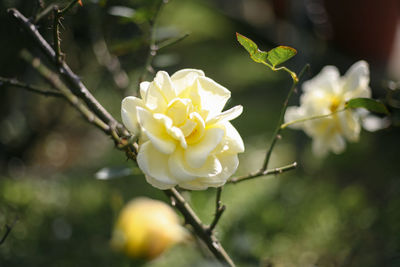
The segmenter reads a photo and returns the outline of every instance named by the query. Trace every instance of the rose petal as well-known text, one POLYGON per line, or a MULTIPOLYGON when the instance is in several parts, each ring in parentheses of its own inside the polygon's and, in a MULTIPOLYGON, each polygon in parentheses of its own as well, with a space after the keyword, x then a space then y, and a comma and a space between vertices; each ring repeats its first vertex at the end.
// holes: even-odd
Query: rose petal
POLYGON ((363 118, 362 122, 363 128, 367 130, 368 131, 373 132, 386 128, 390 126, 390 120, 387 118, 381 118, 374 115, 369 115, 364 118, 363 118))
POLYGON ((176 184, 176 183, 171 184, 163 182, 161 182, 154 178, 148 175, 145 175, 145 178, 148 183, 157 188, 161 190, 164 190, 173 188, 176 184))
POLYGON ((346 146, 346 144, 344 138, 339 134, 334 134, 329 142, 329 144, 331 149, 335 154, 339 154, 343 152, 346 146))
POLYGON ((176 94, 174 86, 171 79, 166 71, 158 71, 155 78, 154 77, 154 81, 161 90, 168 103, 177 96, 176 95, 176 94))
MULTIPOLYGON (((144 132, 150 140, 157 150, 158 149, 161 153, 170 154, 174 151, 176 146, 175 141, 171 136, 169 136, 166 130, 166 126, 165 126, 168 122, 164 121, 156 120, 150 112, 145 109, 138 107, 137 110, 138 118, 139 122, 142 127, 144 132)), ((172 121, 171 124, 172 126, 172 121)))
POLYGON ((213 151, 216 146, 220 143, 224 135, 224 130, 217 128, 210 128, 212 129, 207 129, 205 133, 203 138, 197 143, 193 145, 189 145, 185 152, 185 157, 186 161, 190 167, 195 168, 199 168, 204 165, 205 162, 211 151, 213 151))
POLYGON ((332 93, 336 92, 340 89, 339 84, 340 74, 337 68, 333 66, 327 66, 322 69, 320 73, 310 80, 304 82, 302 88, 304 92, 307 92, 315 90, 322 90, 328 92, 332 92, 332 93))
POLYGON ((144 107, 144 104, 142 100, 138 98, 131 96, 123 99, 121 106, 121 115, 123 123, 127 129, 131 132, 136 135, 140 132, 140 127, 138 122, 137 113, 137 107, 144 107))
POLYGON ((180 186, 187 189, 192 190, 201 190, 205 189, 209 187, 219 187, 225 184, 228 179, 237 169, 239 162, 237 155, 228 153, 224 153, 220 155, 219 154, 218 158, 223 168, 221 172, 217 175, 210 177, 204 177, 198 178, 192 181, 180 182, 180 186))
POLYGON ((197 179, 195 180, 183 182, 180 183, 179 186, 185 189, 190 190, 204 190, 208 188, 210 186, 206 183, 204 183, 201 179, 197 179))
POLYGON ((174 85, 176 91, 176 95, 178 95, 193 85, 196 79, 200 76, 204 76, 204 72, 202 70, 190 69, 182 69, 182 70, 175 72, 171 77, 171 79, 174 85))
POLYGON ((345 110, 347 111, 341 112, 337 115, 339 119, 340 126, 343 134, 349 141, 354 141, 352 142, 358 141, 361 129, 359 117, 357 113, 350 110, 345 110))
POLYGON ((142 82, 140 84, 140 95, 142 99, 145 99, 148 88, 149 88, 150 82, 146 81, 142 82))
POLYGON ((168 166, 168 162, 169 156, 165 154, 159 152, 153 145, 150 140, 140 146, 137 158, 137 161, 140 168, 146 175, 146 179, 154 186, 158 188, 163 189, 170 188, 177 184, 174 178, 170 174, 168 166))
POLYGON ((369 82, 369 68, 367 62, 361 60, 352 65, 343 78, 344 82, 343 87, 343 92, 349 92, 352 94, 347 96, 349 98, 345 100, 358 97, 370 97, 371 93, 368 86, 369 82))
POLYGON ((169 160, 169 167, 170 171, 174 178, 180 182, 182 181, 186 181, 195 179, 199 177, 205 176, 206 177, 219 174, 222 170, 222 166, 218 160, 215 156, 209 156, 201 167, 197 168, 192 168, 185 162, 184 153, 182 149, 177 149, 171 156, 169 160))
POLYGON ((222 171, 217 175, 212 177, 206 178, 205 177, 204 182, 207 182, 210 186, 214 186, 215 187, 223 185, 228 179, 230 177, 235 173, 237 169, 239 164, 239 160, 237 154, 232 153, 228 152, 222 153, 217 156, 218 159, 223 167, 222 171))
POLYGON ((147 107, 154 112, 159 113, 164 113, 164 112, 167 107, 167 100, 164 95, 160 88, 159 88, 155 82, 151 82, 148 87, 144 101, 147 107))
POLYGON ((196 85, 196 94, 200 97, 200 101, 201 109, 205 109, 205 110, 209 111, 208 118, 212 118, 220 114, 224 107, 227 101, 230 97, 230 91, 228 90, 211 79, 206 77, 198 77, 196 85))
POLYGON ((223 112, 212 118, 206 123, 209 124, 209 125, 232 120, 238 117, 243 111, 243 106, 239 105, 223 112))
POLYGON ((223 138, 223 146, 226 146, 226 148, 223 147, 222 150, 224 151, 228 150, 230 154, 231 153, 241 153, 245 150, 243 141, 240 135, 236 129, 237 128, 234 128, 230 122, 227 122, 223 124, 223 125, 225 129, 225 135, 223 138))
MULTIPOLYGON (((291 122, 302 118, 306 117, 306 115, 303 108, 301 107, 297 107, 291 106, 293 107, 288 107, 285 113, 284 119, 285 123, 291 122)), ((288 127, 295 129, 300 129, 305 125, 302 123, 293 123, 295 124, 292 124, 288 127)))

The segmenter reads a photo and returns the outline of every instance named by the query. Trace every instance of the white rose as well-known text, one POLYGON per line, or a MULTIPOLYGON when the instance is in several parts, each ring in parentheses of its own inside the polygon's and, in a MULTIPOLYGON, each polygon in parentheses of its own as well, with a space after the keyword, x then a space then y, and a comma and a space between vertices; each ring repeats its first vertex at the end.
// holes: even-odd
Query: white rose
POLYGON ((134 134, 140 134, 139 141, 140 145, 137 160, 139 167, 143 171, 148 182, 159 189, 167 189, 178 185, 183 188, 194 190, 199 190, 223 185, 236 170, 239 162, 237 154, 244 151, 244 144, 239 134, 229 121, 239 116, 242 112, 242 106, 236 106, 224 112, 222 110, 230 96, 230 91, 204 75, 203 70, 183 69, 170 76, 165 71, 159 71, 153 82, 141 82, 140 87, 141 99, 134 97, 126 97, 122 102, 121 114, 124 125, 134 134))
POLYGON ((345 106, 346 101, 355 98, 367 98, 371 96, 371 91, 369 87, 369 69, 368 64, 364 61, 359 61, 352 65, 345 75, 342 78, 337 68, 333 66, 326 66, 322 70, 316 77, 304 83, 302 88, 304 92, 300 99, 300 107, 289 107, 285 115, 285 122, 287 122, 318 115, 326 115, 338 111, 329 117, 306 121, 301 123, 291 124, 292 128, 303 129, 313 140, 312 147, 315 154, 323 157, 330 150, 337 154, 342 152, 345 148, 346 144, 345 140, 352 142, 358 141, 361 128, 360 123, 360 111, 348 109, 341 111, 345 106))

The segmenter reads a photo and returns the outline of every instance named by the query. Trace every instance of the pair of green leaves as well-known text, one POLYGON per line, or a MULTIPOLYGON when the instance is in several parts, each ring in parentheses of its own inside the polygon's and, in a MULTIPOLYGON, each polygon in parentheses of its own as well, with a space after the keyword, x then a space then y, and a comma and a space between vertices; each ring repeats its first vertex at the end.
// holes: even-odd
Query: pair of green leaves
POLYGON ((248 52, 253 60, 258 63, 262 63, 267 64, 272 66, 273 70, 276 66, 285 62, 298 53, 294 48, 286 46, 279 46, 268 51, 269 52, 259 50, 257 44, 250 39, 238 33, 236 33, 237 40, 248 52))
MULTIPOLYGON (((276 66, 285 62, 297 54, 297 52, 294 48, 286 46, 279 46, 268 51, 268 52, 260 50, 255 42, 248 38, 236 32, 236 36, 239 43, 246 49, 253 61, 269 66, 273 70, 284 69, 288 70, 284 67, 280 68, 276 68, 276 66)), ((389 112, 384 104, 373 99, 367 98, 357 98, 349 100, 346 104, 346 108, 364 108, 372 112, 388 115, 389 112)), ((293 74, 293 73, 290 70, 289 72, 293 74)), ((295 77, 294 75, 291 77, 295 77)))

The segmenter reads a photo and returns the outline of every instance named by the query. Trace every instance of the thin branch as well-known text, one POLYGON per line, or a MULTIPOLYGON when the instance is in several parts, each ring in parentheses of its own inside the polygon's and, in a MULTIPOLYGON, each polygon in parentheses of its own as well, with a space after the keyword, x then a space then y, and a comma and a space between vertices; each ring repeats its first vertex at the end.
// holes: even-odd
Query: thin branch
POLYGON ((3 85, 8 85, 22 88, 27 90, 28 91, 40 94, 46 96, 62 97, 63 95, 60 93, 56 91, 46 90, 44 90, 36 86, 32 85, 19 81, 15 79, 11 79, 2 77, 0 77, 0 86, 3 85))
POLYGON ((81 0, 72 0, 64 9, 60 10, 60 16, 62 16, 66 14, 74 5, 80 1, 81 0))
POLYGON ((335 111, 328 114, 311 116, 310 117, 306 117, 299 119, 295 120, 282 124, 280 128, 283 129, 284 129, 289 126, 295 124, 305 122, 307 121, 320 119, 329 117, 336 114, 344 111, 348 109, 347 108, 343 108, 335 111))
MULTIPOLYGON (((67 64, 63 61, 60 65, 58 69, 61 76, 63 78, 68 82, 73 93, 84 101, 89 108, 91 110, 101 119, 109 125, 116 127, 122 131, 124 135, 128 135, 127 131, 124 128, 118 121, 113 118, 110 114, 97 100, 89 91, 81 81, 79 77, 75 74, 72 71, 67 64)), ((12 8, 13 9, 8 9, 8 13, 21 25, 21 27, 29 33, 38 46, 41 48, 44 53, 49 59, 52 63, 53 61, 57 68, 56 53, 48 43, 39 32, 36 27, 24 16, 17 10, 12 8)))
POLYGON ((218 187, 217 189, 216 198, 216 209, 214 218, 208 229, 207 229, 210 234, 212 233, 219 221, 226 208, 226 206, 224 205, 222 205, 221 199, 222 187, 218 187))
POLYGON ((54 5, 53 12, 53 45, 54 47, 56 64, 59 66, 60 65, 62 60, 61 57, 60 38, 59 23, 60 25, 61 12, 56 5, 55 7, 54 5))
POLYGON ((279 120, 273 135, 271 143, 269 148, 267 151, 263 166, 261 170, 267 170, 271 155, 274 147, 277 141, 280 137, 281 126, 283 122, 285 113, 288 105, 289 100, 293 93, 299 81, 303 76, 308 69, 309 69, 309 65, 308 64, 303 67, 303 68, 298 76, 298 79, 293 79, 293 82, 288 94, 283 104, 280 114, 279 120))
POLYGON ((63 59, 62 58, 61 59, 62 55, 60 44, 60 32, 59 28, 60 24, 60 19, 80 0, 73 0, 63 9, 59 10, 57 6, 54 6, 53 11, 53 17, 54 15, 53 22, 53 36, 54 48, 55 54, 56 52, 55 58, 57 65, 60 65, 63 59))
POLYGON ((166 39, 168 40, 163 41, 156 46, 158 51, 165 48, 173 45, 183 40, 189 36, 189 33, 186 33, 176 38, 166 39))
POLYGON ((57 5, 53 4, 50 4, 50 5, 46 7, 43 11, 39 13, 35 16, 34 23, 36 24, 42 19, 47 16, 50 12, 52 12, 54 8, 57 5))
POLYGON ((157 50, 156 41, 156 28, 159 15, 163 6, 163 5, 168 3, 168 0, 160 0, 160 1, 156 8, 155 13, 153 17, 150 21, 150 30, 149 47, 149 51, 146 60, 142 75, 140 76, 139 80, 139 84, 144 81, 146 76, 147 72, 153 73, 154 71, 152 67, 152 63, 154 58, 157 54, 158 48, 157 50))
POLYGON ((179 192, 174 188, 164 191, 165 193, 171 200, 172 205, 176 207, 181 213, 184 216, 186 223, 192 226, 194 231, 199 238, 205 243, 210 250, 220 262, 228 266, 236 266, 232 260, 221 245, 218 240, 213 234, 209 232, 208 227, 205 226, 197 216, 179 192))
POLYGON ((291 77, 294 83, 298 83, 299 79, 296 74, 296 73, 292 71, 286 67, 284 66, 276 68, 276 67, 272 65, 267 62, 263 61, 259 62, 267 66, 273 71, 280 71, 282 70, 288 73, 291 77))
POLYGON ((106 42, 104 38, 100 33, 96 33, 95 41, 93 43, 93 50, 97 60, 99 64, 106 68, 113 78, 114 82, 118 88, 123 89, 127 88, 129 85, 129 77, 125 70, 123 69, 119 60, 117 56, 111 54, 107 46, 106 42))
POLYGON ((66 99, 85 117, 87 121, 93 124, 104 132, 109 133, 110 127, 100 119, 96 115, 92 113, 93 112, 81 102, 78 97, 71 93, 67 86, 61 81, 58 75, 53 72, 48 68, 45 65, 41 64, 40 59, 33 57, 27 50, 22 50, 21 57, 30 64, 31 64, 33 68, 37 70, 53 87, 57 88, 66 99))
POLYGON ((293 163, 282 167, 266 170, 261 170, 245 175, 232 178, 228 180, 227 184, 235 184, 239 182, 245 181, 259 177, 264 176, 281 174, 288 171, 295 169, 297 167, 297 163, 295 162, 293 163))
POLYGON ((2 245, 5 241, 9 235, 14 226, 18 219, 18 217, 16 217, 12 223, 11 225, 6 224, 5 226, 6 230, 3 236, 0 241, 0 245, 2 245))

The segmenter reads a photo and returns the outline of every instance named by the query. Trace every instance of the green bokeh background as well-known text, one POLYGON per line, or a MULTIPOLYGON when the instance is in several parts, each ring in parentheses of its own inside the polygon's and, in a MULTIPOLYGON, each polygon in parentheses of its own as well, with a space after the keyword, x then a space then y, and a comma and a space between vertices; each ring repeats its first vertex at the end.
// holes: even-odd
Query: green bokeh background
MULTIPOLYGON (((10 234, 0 247, 0 266, 216 266, 205 247, 196 242, 177 246, 152 262, 136 262, 110 249, 109 243, 114 222, 122 205, 134 197, 145 196, 168 201, 162 192, 147 184, 139 169, 114 147, 112 141, 82 119, 77 112, 61 100, 36 95, 17 88, 1 86, 0 94, 0 237, 5 231, 5 225, 15 223, 10 234), (107 180, 95 180, 95 173, 103 167, 129 168, 133 175, 107 180)), ((349 144, 343 154, 317 158, 311 152, 309 138, 301 131, 285 130, 272 156, 271 168, 297 161, 299 166, 296 170, 274 177, 260 178, 240 184, 225 186, 221 197, 227 209, 217 227, 217 235, 238 266, 400 266, 400 221, 399 128, 392 127, 373 133, 362 131, 359 143, 349 144)), ((174 0, 163 7, 158 24, 157 38, 162 39, 189 33, 189 37, 174 45, 160 51, 153 64, 156 70, 164 69, 170 73, 183 68, 200 68, 210 77, 231 90, 232 97, 226 108, 241 104, 244 108, 243 114, 233 122, 244 139, 246 152, 240 156, 239 175, 259 169, 278 118, 280 109, 290 86, 290 77, 284 73, 274 73, 259 64, 254 63, 235 40, 235 31, 250 37, 266 50, 278 45, 292 45, 299 53, 286 65, 297 72, 308 62, 312 67, 305 80, 317 74, 323 65, 334 64, 343 72, 360 57, 336 47, 330 40, 319 36, 301 4, 290 9, 289 15, 280 19, 275 15, 273 1, 190 1, 174 0)), ((135 93, 148 50, 148 22, 158 1, 83 1, 84 7, 75 8, 63 19, 62 46, 67 62, 104 106, 118 119, 122 97, 135 93), (94 53, 93 45, 104 39, 112 56, 117 56, 129 82, 119 87, 109 70, 100 64, 94 53), (121 17, 124 11, 134 13, 131 18, 121 17)), ((13 77, 46 87, 42 79, 18 57, 21 48, 27 48, 37 56, 40 52, 7 15, 6 8, 17 7, 28 17, 37 12, 36 1, 1 0, 0 6, 0 76, 13 77)), ((210 223, 214 214, 215 188, 200 192, 183 193, 204 222, 210 223)), ((382 82, 388 79, 383 61, 371 64, 371 87, 375 98, 385 97, 385 89, 382 82)), ((51 20, 45 19, 39 24, 41 33, 51 41, 51 20)), ((298 93, 291 101, 292 105, 298 103, 298 93)), ((147 80, 152 79, 152 74, 147 74, 147 80)), ((46 5, 56 1, 44 1, 46 5)), ((57 1, 63 5, 69 1, 57 1)))

